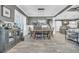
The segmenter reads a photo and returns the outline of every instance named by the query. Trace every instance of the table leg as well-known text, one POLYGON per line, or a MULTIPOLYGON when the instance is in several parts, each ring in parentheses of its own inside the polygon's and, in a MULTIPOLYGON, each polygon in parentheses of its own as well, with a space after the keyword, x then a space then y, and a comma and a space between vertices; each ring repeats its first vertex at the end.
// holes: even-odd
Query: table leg
POLYGON ((77 44, 78 42, 78 32, 77 34, 77 44))
POLYGON ((51 32, 48 32, 48 38, 49 40, 51 36, 51 32))
POLYGON ((33 39, 35 39, 35 32, 33 32, 32 35, 33 39))

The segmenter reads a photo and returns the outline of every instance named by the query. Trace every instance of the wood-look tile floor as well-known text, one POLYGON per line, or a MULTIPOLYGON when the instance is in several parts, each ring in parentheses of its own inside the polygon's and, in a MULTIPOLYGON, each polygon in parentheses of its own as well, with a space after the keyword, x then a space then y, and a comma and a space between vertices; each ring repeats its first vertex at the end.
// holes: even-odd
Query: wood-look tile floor
POLYGON ((53 36, 55 37, 50 40, 46 39, 45 40, 43 39, 34 40, 27 37, 26 37, 25 41, 23 41, 19 43, 14 47, 7 52, 8 53, 78 53, 79 51, 79 44, 77 44, 74 42, 67 40, 65 40, 65 36, 59 33, 57 33, 53 36))

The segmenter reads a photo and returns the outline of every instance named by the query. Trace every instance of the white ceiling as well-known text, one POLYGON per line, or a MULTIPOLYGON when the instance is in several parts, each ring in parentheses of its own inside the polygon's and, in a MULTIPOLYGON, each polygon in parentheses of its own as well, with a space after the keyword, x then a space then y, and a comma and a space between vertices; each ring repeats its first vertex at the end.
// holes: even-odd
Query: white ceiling
POLYGON ((26 15, 34 17, 32 16, 54 16, 55 15, 67 6, 68 5, 16 5, 22 10, 23 10, 26 15), (38 11, 38 8, 44 8, 46 10, 42 11, 38 11))
POLYGON ((63 12, 63 13, 59 15, 54 19, 79 19, 79 12, 63 12))
POLYGON ((78 6, 79 5, 75 5, 71 7, 56 17, 54 18, 57 19, 79 19, 79 11, 67 11, 70 9, 78 6))
MULTIPOLYGON (((31 17, 42 16, 54 16, 55 15, 67 6, 68 5, 16 5, 23 11, 24 11, 25 14, 31 17), (38 11, 38 8, 44 8, 46 10, 42 11, 38 11)), ((67 11, 71 8, 76 7, 79 5, 74 5, 72 6, 60 14, 56 17, 54 18, 57 19, 75 19, 79 18, 79 11, 67 11)))

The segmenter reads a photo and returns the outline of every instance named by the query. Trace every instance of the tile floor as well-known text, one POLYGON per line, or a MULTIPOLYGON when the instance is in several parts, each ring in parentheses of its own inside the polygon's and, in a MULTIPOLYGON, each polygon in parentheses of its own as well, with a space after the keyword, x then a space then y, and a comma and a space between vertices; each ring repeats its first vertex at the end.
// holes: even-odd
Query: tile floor
POLYGON ((19 43, 14 47, 7 52, 8 53, 78 53, 79 51, 79 44, 77 44, 74 42, 67 40, 65 40, 65 36, 59 33, 55 33, 57 34, 53 36, 55 37, 50 40, 46 39, 45 40, 43 39, 34 40, 27 37, 26 37, 25 41, 23 41, 19 43))

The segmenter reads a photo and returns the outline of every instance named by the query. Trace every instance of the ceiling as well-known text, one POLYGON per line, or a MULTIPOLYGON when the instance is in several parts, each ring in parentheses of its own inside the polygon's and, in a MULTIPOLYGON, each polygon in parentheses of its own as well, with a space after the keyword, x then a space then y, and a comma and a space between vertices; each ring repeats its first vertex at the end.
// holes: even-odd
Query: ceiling
POLYGON ((17 5, 26 15, 30 17, 43 16, 54 16, 66 7, 68 6, 66 5, 17 5), (44 8, 45 10, 38 11, 38 8, 44 8))
POLYGON ((79 19, 79 5, 74 5, 72 6, 59 15, 56 17, 54 18, 57 19, 79 19), (78 7, 77 9, 75 8, 78 7), (73 9, 74 8, 76 9, 73 9), (71 10, 72 9, 74 10, 71 10), (69 10, 70 10, 70 11, 69 12, 69 10))
POLYGON ((23 11, 24 11, 25 14, 30 17, 35 17, 40 16, 44 17, 49 16, 53 16, 57 15, 55 18, 56 19, 79 19, 79 5, 73 5, 59 14, 58 16, 57 14, 68 6, 69 5, 16 5, 23 11), (44 8, 46 10, 39 11, 38 12, 38 8, 44 8))

